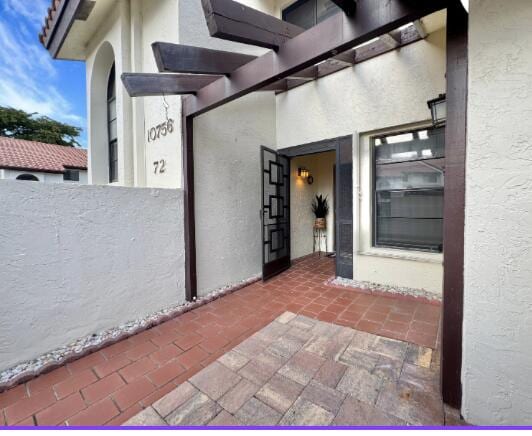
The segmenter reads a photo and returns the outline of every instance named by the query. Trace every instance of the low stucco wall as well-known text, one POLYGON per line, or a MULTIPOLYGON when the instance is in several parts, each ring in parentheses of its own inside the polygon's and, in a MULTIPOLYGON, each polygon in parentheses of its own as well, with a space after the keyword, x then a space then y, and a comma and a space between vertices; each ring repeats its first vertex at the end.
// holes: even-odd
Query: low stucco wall
POLYGON ((532 22, 532 3, 528 0, 513 0, 510 5, 496 0, 470 0, 468 135, 466 165, 466 184, 464 282, 463 389, 463 415, 470 423, 490 425, 532 425, 532 348, 531 343, 532 321, 532 142, 531 138, 532 94, 532 34, 529 27, 532 22))
POLYGON ((83 337, 147 315, 158 310, 184 301, 183 193, 178 190, 135 189, 104 186, 78 186, 59 184, 44 184, 19 181, 0 181, 0 197, 3 201, 0 218, 0 371, 83 337))

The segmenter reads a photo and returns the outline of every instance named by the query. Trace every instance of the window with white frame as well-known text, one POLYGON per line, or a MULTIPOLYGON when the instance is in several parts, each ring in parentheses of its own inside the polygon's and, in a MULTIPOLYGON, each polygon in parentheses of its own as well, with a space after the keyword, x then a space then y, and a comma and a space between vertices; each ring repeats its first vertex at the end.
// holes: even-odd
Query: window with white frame
POLYGON ((443 196, 444 192, 445 144, 444 127, 435 129, 426 129, 381 136, 373 138, 374 202, 373 212, 374 220, 374 246, 385 247, 441 252, 443 248, 443 196))
POLYGON ((283 20, 303 28, 308 29, 319 23, 334 14, 342 11, 337 5, 330 0, 298 0, 283 10, 282 15, 283 20))

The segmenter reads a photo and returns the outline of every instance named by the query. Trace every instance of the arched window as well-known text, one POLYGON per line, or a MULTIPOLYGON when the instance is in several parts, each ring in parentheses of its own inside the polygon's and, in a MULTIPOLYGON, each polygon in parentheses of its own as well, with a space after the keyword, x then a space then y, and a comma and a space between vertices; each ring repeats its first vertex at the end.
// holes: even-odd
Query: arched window
POLYGON ((109 167, 109 182, 114 182, 118 181, 118 160, 117 137, 117 114, 116 105, 115 66, 113 63, 109 76, 107 90, 107 108, 108 130, 109 167))
POLYGON ((21 174, 15 178, 17 179, 15 180, 33 181, 39 181, 39 180, 35 175, 31 174, 21 174))

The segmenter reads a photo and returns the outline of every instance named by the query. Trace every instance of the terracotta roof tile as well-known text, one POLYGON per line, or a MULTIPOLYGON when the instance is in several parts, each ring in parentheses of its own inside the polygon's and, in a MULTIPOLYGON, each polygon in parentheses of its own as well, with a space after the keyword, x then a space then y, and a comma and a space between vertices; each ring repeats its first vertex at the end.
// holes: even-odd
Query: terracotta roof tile
POLYGON ((48 34, 52 30, 53 22, 57 14, 60 4, 67 0, 51 0, 51 6, 47 9, 47 14, 44 20, 44 24, 39 35, 40 42, 44 45, 46 39, 48 34))
POLYGON ((18 169, 48 172, 63 173, 66 168, 87 169, 87 151, 82 149, 32 141, 23 140, 4 137, 0 137, 0 168, 18 169))

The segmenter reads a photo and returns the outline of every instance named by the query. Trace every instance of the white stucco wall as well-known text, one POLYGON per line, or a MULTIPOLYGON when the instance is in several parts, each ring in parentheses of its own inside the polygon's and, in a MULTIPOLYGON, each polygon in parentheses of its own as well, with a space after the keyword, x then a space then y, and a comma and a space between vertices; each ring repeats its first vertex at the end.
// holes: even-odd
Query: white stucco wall
POLYGON ((330 209, 327 218, 327 247, 322 240, 320 244, 322 251, 332 252, 334 248, 334 210, 333 175, 336 153, 332 152, 295 157, 291 161, 291 186, 290 199, 291 221, 291 258, 295 259, 313 253, 313 228, 315 217, 311 209, 311 204, 316 195, 323 195, 328 198, 330 209), (306 167, 314 179, 314 183, 310 185, 298 175, 298 167, 306 167))
POLYGON ((85 336, 149 314, 161 309, 184 301, 183 194, 178 190, 134 189, 103 186, 34 183, 1 180, 2 211, 0 218, 0 348, 0 370, 4 369, 85 336))
POLYGON ((260 145, 275 149, 275 106, 273 93, 255 93, 198 117, 194 121, 195 192, 198 294, 203 295, 211 290, 249 278, 261 272, 262 259, 261 248, 261 180, 260 145))
POLYGON ((364 281, 423 289, 441 296, 443 271, 442 256, 412 251, 371 248, 371 176, 369 146, 369 137, 378 132, 401 130, 413 125, 426 124, 431 117, 426 102, 445 91, 445 28, 428 35, 426 39, 302 86, 277 96, 277 138, 279 149, 346 135, 354 135, 353 181, 354 185, 354 279, 364 281))
POLYGON ((463 366, 463 416, 472 424, 503 425, 532 425, 532 232, 532 139, 532 57, 529 52, 532 45, 532 3, 527 0, 513 0, 510 6, 497 0, 470 0, 468 133, 466 167, 466 195, 463 366))
POLYGON ((81 184, 88 184, 88 178, 87 171, 79 170, 79 182, 67 181, 63 180, 63 174, 57 173, 49 173, 30 171, 21 171, 9 169, 0 170, 0 179, 16 180, 18 176, 25 174, 31 174, 37 177, 40 182, 53 183, 81 184))

